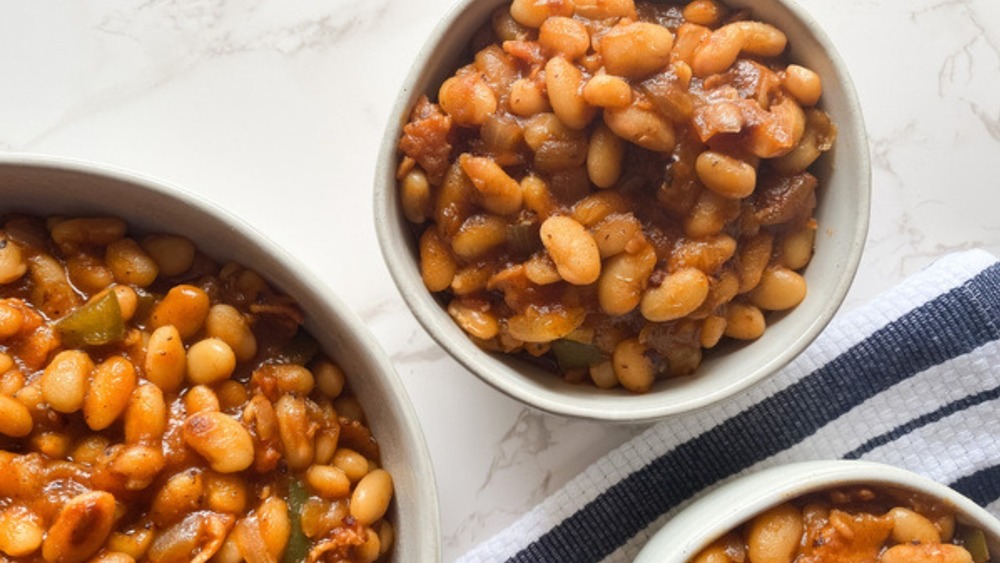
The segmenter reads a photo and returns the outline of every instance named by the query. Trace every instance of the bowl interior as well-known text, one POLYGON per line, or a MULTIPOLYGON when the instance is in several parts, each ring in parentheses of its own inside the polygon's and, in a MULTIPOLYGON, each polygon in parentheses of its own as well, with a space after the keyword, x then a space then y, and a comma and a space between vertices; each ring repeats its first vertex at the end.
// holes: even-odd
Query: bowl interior
POLYGON ((684 508, 657 531, 635 559, 635 563, 686 563, 715 540, 763 511, 806 494, 843 486, 864 484, 910 490, 940 501, 954 510, 959 522, 982 529, 987 537, 987 542, 992 553, 1000 553, 1000 522, 983 508, 946 486, 925 477, 894 466, 864 461, 832 460, 803 462, 774 467, 737 478, 703 495, 684 508))
POLYGON ((78 162, 32 157, 1 157, 0 162, 0 213, 21 212, 43 215, 116 215, 126 220, 132 230, 143 232, 171 232, 189 237, 201 251, 220 261, 234 261, 250 266, 280 290, 296 299, 306 314, 306 327, 344 370, 371 423, 372 430, 382 447, 384 465, 393 475, 397 496, 392 508, 398 542, 393 559, 397 561, 435 560, 439 559, 438 504, 429 455, 415 415, 398 377, 374 340, 353 313, 291 257, 249 226, 190 194, 135 175, 78 162))
POLYGON ((836 51, 814 20, 791 2, 752 2, 748 0, 729 0, 729 6, 752 8, 754 17, 778 25, 789 37, 790 59, 813 69, 823 78, 824 90, 821 106, 830 113, 840 132, 835 148, 817 163, 820 186, 816 215, 819 225, 814 259, 804 272, 809 292, 802 304, 786 314, 770 317, 767 332, 751 345, 725 346, 711 352, 694 376, 658 382, 648 394, 634 395, 622 390, 605 391, 584 385, 570 385, 546 370, 509 357, 484 353, 475 346, 422 284, 415 241, 399 206, 395 176, 398 153, 396 145, 409 112, 418 97, 426 93, 434 100, 437 87, 462 61, 470 59, 468 40, 503 0, 467 0, 458 4, 436 29, 415 62, 396 103, 380 153, 375 183, 375 215, 377 232, 384 257, 399 290, 424 328, 465 367, 493 386, 519 400, 549 412, 576 417, 622 421, 648 421, 701 407, 737 392, 782 367, 804 349, 825 326, 843 301, 858 265, 867 230, 870 200, 870 167, 866 134, 853 85, 836 51))

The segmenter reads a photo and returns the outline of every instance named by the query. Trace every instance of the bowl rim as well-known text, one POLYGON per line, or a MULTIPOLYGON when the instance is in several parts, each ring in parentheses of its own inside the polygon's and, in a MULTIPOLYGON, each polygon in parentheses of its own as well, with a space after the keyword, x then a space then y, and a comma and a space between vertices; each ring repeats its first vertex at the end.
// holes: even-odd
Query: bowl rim
MULTIPOLYGON (((285 270, 294 273, 299 288, 320 304, 322 310, 307 311, 306 317, 326 317, 344 327, 346 334, 340 335, 350 348, 357 349, 374 369, 365 376, 383 380, 387 401, 398 418, 399 442, 407 445, 414 458, 405 458, 406 471, 415 475, 417 484, 414 497, 404 501, 395 497, 394 503, 419 506, 418 512, 425 516, 413 525, 416 536, 414 554, 439 561, 441 554, 440 529, 440 507, 432 458, 421 424, 401 379, 381 345, 356 313, 306 264, 251 224, 200 194, 166 181, 122 167, 86 159, 27 152, 0 153, 0 169, 28 168, 39 171, 47 170, 116 181, 149 193, 175 200, 212 218, 285 270)), ((17 202, 5 205, 7 211, 17 207, 17 202)))
MULTIPOLYGON (((509 0, 458 0, 437 24, 417 54, 394 102, 378 154, 373 190, 375 229, 383 259, 398 290, 414 316, 428 334, 463 367, 494 388, 522 403, 545 412, 574 418, 623 423, 654 422, 677 414, 695 411, 732 396, 772 375, 788 364, 806 349, 830 322, 842 304, 857 273, 868 231, 871 209, 871 165, 867 134, 856 89, 845 64, 829 37, 815 19, 794 0, 777 0, 774 5, 799 23, 824 51, 843 93, 843 100, 849 111, 845 116, 858 136, 852 143, 838 143, 837 151, 851 158, 862 186, 850 212, 856 220, 852 231, 843 234, 850 241, 849 252, 839 260, 844 273, 830 291, 824 306, 783 349, 762 363, 750 374, 736 381, 721 384, 693 398, 648 404, 636 399, 636 395, 604 392, 599 396, 572 396, 564 386, 535 383, 511 365, 511 358, 487 359, 488 352, 482 351, 463 334, 465 342, 456 338, 453 322, 432 294, 424 287, 407 241, 409 233, 398 225, 402 217, 397 201, 395 176, 398 139, 413 103, 425 91, 418 88, 426 80, 423 68, 435 66, 435 56, 448 39, 448 30, 477 12, 487 12, 509 0)), ((726 0, 730 4, 752 7, 752 0, 726 0)))
POLYGON ((697 497, 654 532, 635 558, 635 563, 686 563, 716 539, 763 511, 806 494, 837 487, 861 484, 905 489, 930 497, 950 506, 961 520, 982 528, 991 538, 992 544, 1000 544, 1000 521, 984 508, 955 490, 928 477, 897 466, 872 461, 839 459, 796 462, 774 466, 737 477, 697 497))

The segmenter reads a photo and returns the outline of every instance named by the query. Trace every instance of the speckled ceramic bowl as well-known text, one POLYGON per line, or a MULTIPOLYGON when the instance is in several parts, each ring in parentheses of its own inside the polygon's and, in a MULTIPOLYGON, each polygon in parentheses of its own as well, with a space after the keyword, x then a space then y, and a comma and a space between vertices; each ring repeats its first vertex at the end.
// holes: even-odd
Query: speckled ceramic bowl
POLYGON ((634 563, 686 563, 715 540, 761 512, 802 495, 844 486, 861 485, 899 488, 912 491, 939 501, 954 510, 960 523, 984 530, 990 551, 994 554, 1000 553, 1000 522, 982 507, 950 488, 920 475, 893 466, 871 462, 835 460, 795 463, 772 468, 738 478, 700 497, 664 525, 642 549, 634 563))
POLYGON ((492 386, 529 405, 548 412, 575 417, 628 422, 649 421, 699 408, 734 394, 776 372, 809 345, 837 311, 853 279, 866 237, 870 202, 870 165, 866 134, 856 94, 844 64, 817 22, 793 1, 755 2, 751 0, 731 0, 726 3, 734 8, 751 8, 754 18, 774 24, 787 34, 791 59, 813 69, 823 78, 824 90, 821 106, 830 114, 840 130, 835 149, 812 168, 821 181, 816 217, 819 223, 814 257, 804 273, 808 286, 808 297, 792 311, 772 318, 765 335, 749 345, 723 347, 708 354, 694 376, 660 381, 647 393, 637 396, 620 389, 607 392, 590 385, 572 385, 548 371, 515 358, 484 352, 465 335, 421 281, 416 243, 401 211, 395 174, 399 157, 397 145, 404 124, 417 98, 425 93, 435 98, 438 86, 467 56, 468 39, 489 17, 493 10, 508 0, 461 0, 436 28, 415 61, 393 109, 378 158, 374 194, 374 210, 377 232, 385 260, 405 301, 430 335, 466 368, 492 386))
POLYGON ((219 260, 233 260, 249 266, 299 303, 306 315, 306 326, 325 350, 345 370, 381 447, 384 466, 393 474, 395 489, 392 518, 397 534, 392 560, 398 562, 440 560, 439 512, 432 465, 418 421, 402 385, 384 352, 357 317, 319 280, 287 253, 253 228, 190 193, 132 173, 76 161, 48 158, 0 155, 0 213, 16 211, 42 215, 61 214, 111 214, 125 219, 133 229, 184 234, 203 252, 219 260))

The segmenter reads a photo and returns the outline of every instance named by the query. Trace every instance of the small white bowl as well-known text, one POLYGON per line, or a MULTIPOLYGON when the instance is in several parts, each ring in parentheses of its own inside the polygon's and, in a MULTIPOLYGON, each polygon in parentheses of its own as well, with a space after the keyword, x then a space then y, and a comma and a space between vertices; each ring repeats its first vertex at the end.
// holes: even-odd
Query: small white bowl
POLYGON ((910 490, 939 501, 954 510, 959 522, 984 530, 991 553, 1000 553, 1000 522, 983 508, 954 490, 923 476, 894 466, 864 461, 833 460, 804 462, 778 466, 744 476, 727 483, 698 498, 665 524, 647 543, 634 561, 638 563, 686 563, 715 540, 763 511, 806 494, 851 485, 885 486, 910 490))
POLYGON ((192 194, 133 173, 79 161, 34 156, 2 155, 0 159, 0 209, 4 212, 21 212, 42 215, 115 215, 125 220, 133 230, 177 233, 190 238, 202 252, 218 260, 232 260, 252 268, 279 289, 296 300, 306 314, 306 328, 345 371, 380 444, 384 466, 393 475, 395 491, 392 519, 398 539, 391 560, 400 562, 440 560, 439 509, 431 460, 416 415, 388 358, 360 320, 326 286, 286 252, 245 223, 192 194))
POLYGON ((424 93, 436 97, 437 87, 462 63, 470 39, 495 8, 510 0, 461 0, 434 30, 413 65, 394 106, 379 154, 374 185, 375 223, 383 257, 402 296, 426 331, 467 369, 492 386, 522 402, 547 412, 568 416, 622 422, 648 422, 703 407, 733 395, 779 370, 807 347, 834 316, 847 293, 859 263, 868 228, 871 177, 867 138, 856 93, 844 64, 818 23, 792 0, 757 2, 750 0, 726 0, 730 7, 751 9, 754 18, 777 25, 789 37, 789 58, 818 72, 825 88, 820 105, 831 115, 840 132, 834 150, 822 158, 813 170, 820 180, 816 216, 819 226, 813 259, 803 272, 808 285, 808 297, 793 310, 780 316, 771 316, 765 335, 749 345, 721 347, 706 354, 705 360, 693 376, 660 381, 647 394, 635 395, 620 389, 609 391, 586 385, 571 385, 547 370, 508 356, 484 352, 471 341, 422 283, 416 243, 401 211, 395 174, 399 157, 397 146, 403 127, 416 100, 424 93))

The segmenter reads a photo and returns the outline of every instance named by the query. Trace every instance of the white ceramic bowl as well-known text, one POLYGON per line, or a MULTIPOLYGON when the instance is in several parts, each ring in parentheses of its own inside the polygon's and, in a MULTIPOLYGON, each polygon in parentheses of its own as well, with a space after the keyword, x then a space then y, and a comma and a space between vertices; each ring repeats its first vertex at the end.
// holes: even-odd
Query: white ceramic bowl
POLYGON ((833 460, 804 462, 778 466, 738 478, 698 498, 658 530, 635 559, 635 563, 686 563, 716 539, 765 510, 806 494, 849 485, 889 486, 913 491, 940 501, 954 510, 959 522, 981 529, 985 532, 991 553, 1000 553, 1000 522, 982 507, 950 488, 918 474, 889 465, 860 461, 833 460))
POLYGON ((867 232, 870 202, 870 166, 867 139, 856 94, 843 62, 818 24, 793 1, 727 0, 728 6, 752 9, 753 17, 776 25, 788 35, 790 59, 815 70, 822 78, 824 90, 821 106, 831 115, 840 132, 834 150, 822 158, 813 170, 821 181, 816 215, 819 225, 814 258, 805 271, 809 294, 799 306, 780 317, 772 316, 766 333, 750 345, 723 347, 710 353, 694 376, 658 382, 648 394, 634 395, 623 390, 607 391, 588 385, 572 385, 543 369, 514 358, 483 352, 465 335, 421 281, 416 245, 400 207, 395 176, 399 156, 397 144, 410 111, 420 94, 435 98, 438 85, 462 63, 470 37, 489 17, 494 9, 509 0, 461 0, 436 28, 417 57, 396 101, 378 158, 374 195, 376 228, 384 258, 405 301, 428 333, 466 368, 492 386, 529 405, 548 412, 569 416, 624 422, 646 422, 702 407, 734 394, 780 369, 812 342, 838 309, 855 275, 867 232))
POLYGON ((21 212, 43 215, 60 214, 77 215, 111 214, 125 219, 131 229, 177 233, 192 239, 201 251, 218 260, 233 260, 253 268, 280 290, 295 299, 307 316, 305 325, 326 352, 344 369, 380 443, 384 466, 393 474, 395 489, 392 518, 398 539, 392 561, 401 562, 440 560, 439 511, 431 460, 419 424, 402 384, 387 357, 360 321, 332 292, 287 253, 250 226, 192 194, 132 173, 77 161, 39 157, 0 155, 0 213, 21 212))

